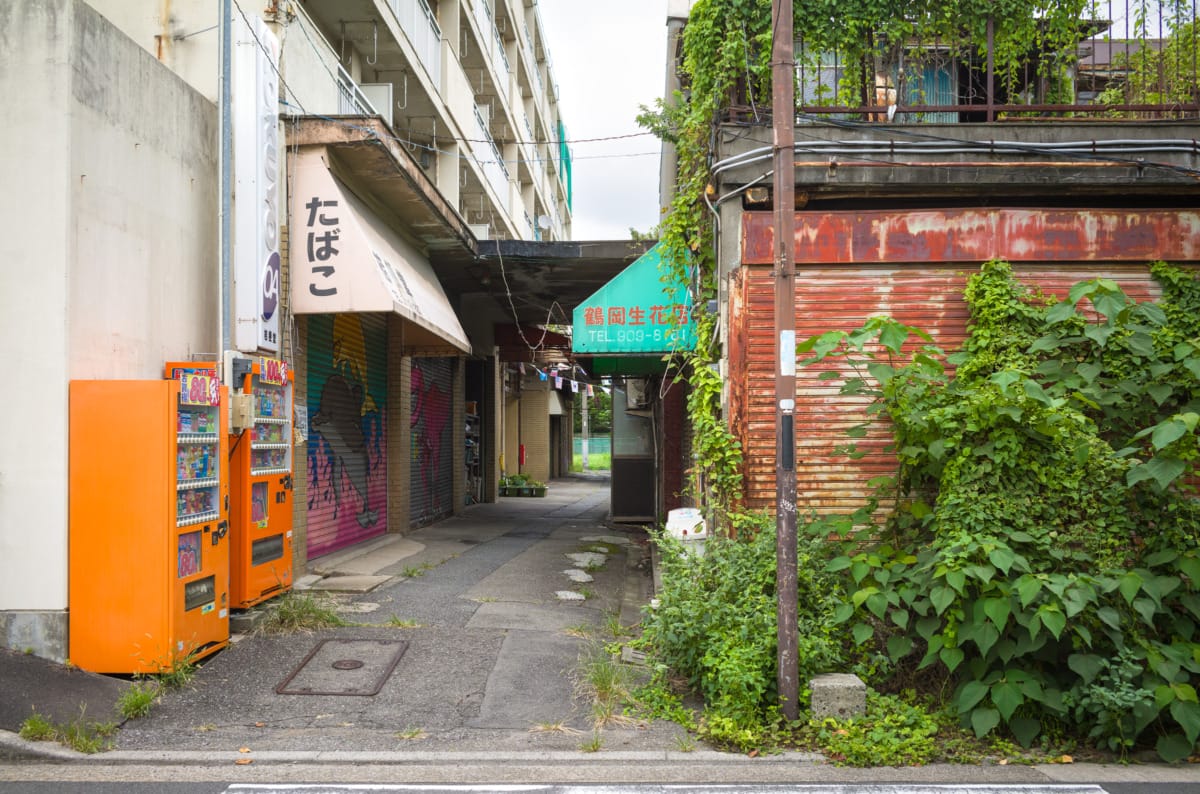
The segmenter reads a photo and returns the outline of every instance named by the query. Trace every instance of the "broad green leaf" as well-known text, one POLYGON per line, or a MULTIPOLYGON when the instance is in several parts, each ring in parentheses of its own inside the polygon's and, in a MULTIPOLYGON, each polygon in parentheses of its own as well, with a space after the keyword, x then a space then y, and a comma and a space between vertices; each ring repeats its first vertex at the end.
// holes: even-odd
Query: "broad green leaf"
POLYGON ((983 605, 984 611, 989 619, 994 623, 995 627, 999 630, 1003 630, 1009 616, 1011 610, 1011 606, 1007 598, 991 598, 984 600, 983 605))
POLYGON ((1156 743, 1156 749, 1162 759, 1169 763, 1174 763, 1185 759, 1191 755, 1195 743, 1189 740, 1183 735, 1178 733, 1161 736, 1156 743))
POLYGON ((1085 684, 1090 684, 1104 667, 1104 658, 1091 654, 1073 654, 1068 657, 1068 667, 1082 678, 1085 684))
POLYGON ((1193 556, 1186 556, 1179 560, 1178 567, 1192 582, 1193 587, 1200 587, 1200 559, 1193 556))
POLYGON ((916 623, 917 634, 928 642, 941 625, 940 619, 931 616, 919 619, 916 623))
POLYGON ((1087 362, 1079 364, 1076 368, 1076 374, 1083 378, 1085 382, 1090 384, 1101 373, 1103 369, 1101 365, 1096 363, 1087 362))
POLYGON ((850 567, 851 575, 856 584, 861 584, 862 581, 871 570, 871 566, 865 561, 859 560, 852 563, 850 567))
POLYGON ((861 607, 864 602, 871 596, 879 592, 878 588, 873 586, 869 586, 858 590, 852 594, 852 603, 856 608, 861 607))
POLYGON ((1179 558, 1179 552, 1173 549, 1167 549, 1147 556, 1143 562, 1148 567, 1158 566, 1175 560, 1179 558))
POLYGON ((1132 486, 1142 481, 1152 479, 1158 486, 1160 490, 1164 489, 1186 470, 1186 465, 1183 460, 1171 457, 1156 456, 1147 461, 1128 470, 1126 477, 1127 485, 1132 486))
POLYGON ((1041 731, 1041 724, 1039 720, 1028 717, 1015 717, 1009 721, 1008 726, 1017 740, 1023 748, 1028 749, 1032 744, 1034 740, 1041 731))
POLYGON ((1101 348, 1105 347, 1108 339, 1115 329, 1112 326, 1090 325, 1085 327, 1083 332, 1085 336, 1093 341, 1101 348))
POLYGON ((861 645, 869 639, 874 636, 874 628, 868 624, 862 623, 856 623, 852 629, 852 635, 856 644, 861 645))
POLYGON ((879 339, 880 343, 886 348, 893 353, 899 353, 902 347, 909 335, 909 330, 904 326, 898 323, 890 323, 885 325, 880 334, 879 339))
POLYGON ((1152 444, 1157 451, 1162 449, 1183 436, 1187 433, 1187 429, 1183 422, 1175 418, 1173 418, 1159 423, 1154 429, 1151 436, 1152 444))
POLYGON ((945 577, 946 583, 961 595, 964 591, 965 579, 965 573, 961 570, 951 570, 946 573, 945 577))
POLYGON ((1007 574, 1015 561, 1016 555, 1012 550, 1005 547, 999 547, 991 551, 988 556, 991 563, 997 568, 1007 574))
POLYGON ((852 566, 852 560, 846 556, 840 556, 831 560, 826 566, 826 570, 830 572, 834 572, 847 569, 852 566))
POLYGON ((1021 692, 1021 687, 1009 681, 1004 681, 991 688, 991 702, 996 704, 996 708, 1000 710, 1000 715, 1006 721, 1011 717, 1018 706, 1025 702, 1025 696, 1021 692))
POLYGON ((943 585, 940 585, 933 588, 930 594, 930 598, 937 614, 940 615, 952 603, 955 598, 955 594, 953 590, 943 585))
POLYGON ((1044 605, 1038 609, 1038 613, 1044 626, 1053 634, 1056 639, 1060 638, 1061 634, 1065 627, 1066 623, 1066 616, 1055 607, 1048 605, 1044 605))
POLYGON ((1134 572, 1130 571, 1123 575, 1119 581, 1118 588, 1128 604, 1132 604, 1133 600, 1142 587, 1143 582, 1141 576, 1134 572))
POLYGON ((1162 599, 1178 588, 1182 583, 1179 577, 1159 575, 1147 577, 1143 583, 1143 591, 1153 599, 1157 604, 1161 605, 1162 599))
POLYGON ((1016 581, 1016 587, 1021 603, 1022 607, 1026 607, 1035 599, 1042 588, 1043 584, 1040 580, 1031 575, 1023 575, 1016 581))
POLYGON ((939 657, 948 670, 952 672, 960 665, 963 660, 965 655, 962 649, 957 647, 943 647, 939 654, 939 657))
POLYGON ((872 612, 877 618, 883 619, 886 615, 888 604, 888 599, 887 595, 881 592, 877 592, 868 597, 865 603, 868 610, 872 612))
POLYGON ((906 636, 900 635, 889 637, 887 644, 887 650, 890 659, 895 662, 910 653, 913 647, 913 643, 911 639, 906 636))
POLYGON ((1167 384, 1158 383, 1148 385, 1146 388, 1147 393, 1154 399, 1156 404, 1161 406, 1174 392, 1174 388, 1167 384))
POLYGON ((981 656, 987 657, 988 651, 995 645, 1001 634, 992 623, 985 622, 979 626, 973 636, 973 640, 979 648, 981 656))
POLYGON ((1177 682, 1170 685, 1179 701, 1190 703, 1198 703, 1197 693, 1194 687, 1188 683, 1177 682))
POLYGON ((1183 729, 1188 741, 1194 744, 1200 734, 1200 705, 1193 701, 1189 702, 1179 700, 1171 704, 1170 713, 1183 729))
POLYGON ((891 366, 881 362, 871 362, 867 364, 867 370, 872 377, 879 382, 881 386, 886 386, 895 374, 895 369, 891 366))
POLYGON ((1154 622, 1154 618, 1157 612, 1157 607, 1153 600, 1149 598, 1136 598, 1132 604, 1134 610, 1139 613, 1145 623, 1149 626, 1153 626, 1154 622))
POLYGON ((977 738, 983 738, 1000 724, 1000 714, 996 709, 990 708, 976 708, 971 715, 971 724, 977 738))
POLYGON ((848 620, 853 616, 855 609, 853 605, 847 602, 841 602, 835 607, 832 618, 835 625, 843 623, 848 620))
POLYGON ((1056 304, 1047 311, 1046 320, 1047 325, 1053 325, 1062 322, 1076 314, 1074 302, 1069 302, 1065 301, 1056 304))
POLYGON ((1144 358, 1151 358, 1155 356, 1154 342, 1152 336, 1144 331, 1136 331, 1124 340, 1125 345, 1128 350, 1135 355, 1144 358))
POLYGON ((893 609, 889 614, 891 621, 896 625, 903 630, 906 630, 909 624, 910 614, 906 609, 893 609))
POLYGON ((977 680, 972 680, 965 683, 960 689, 955 698, 955 703, 960 714, 964 714, 972 709, 987 695, 989 688, 987 685, 977 680))
POLYGON ((1052 404, 1052 398, 1045 391, 1042 386, 1035 381, 1026 379, 1023 384, 1025 394, 1030 398, 1038 402, 1048 406, 1052 404))

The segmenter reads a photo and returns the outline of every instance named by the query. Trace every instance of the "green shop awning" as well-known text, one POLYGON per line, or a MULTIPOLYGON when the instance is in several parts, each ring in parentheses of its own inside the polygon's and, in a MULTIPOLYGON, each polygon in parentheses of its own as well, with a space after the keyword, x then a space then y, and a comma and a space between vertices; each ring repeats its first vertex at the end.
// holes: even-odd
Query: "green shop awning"
POLYGON ((574 309, 573 318, 572 351, 581 355, 658 356, 694 348, 695 336, 691 295, 686 283, 668 284, 663 281, 662 243, 658 243, 574 309))

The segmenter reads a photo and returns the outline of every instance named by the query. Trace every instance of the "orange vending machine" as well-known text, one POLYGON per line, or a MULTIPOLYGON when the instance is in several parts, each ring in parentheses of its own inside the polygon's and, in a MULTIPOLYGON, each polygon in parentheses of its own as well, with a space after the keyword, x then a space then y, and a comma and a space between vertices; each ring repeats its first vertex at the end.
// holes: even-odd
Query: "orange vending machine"
POLYGON ((229 542, 224 389, 216 378, 190 374, 176 381, 71 381, 69 391, 69 653, 72 663, 91 672, 128 674, 171 672, 180 663, 203 657, 227 645, 229 638, 229 542))
POLYGON ((231 530, 233 539, 231 565, 231 606, 238 609, 252 606, 291 589, 293 576, 292 373, 286 362, 270 358, 255 358, 247 372, 241 373, 241 404, 248 416, 239 417, 231 437, 231 530))

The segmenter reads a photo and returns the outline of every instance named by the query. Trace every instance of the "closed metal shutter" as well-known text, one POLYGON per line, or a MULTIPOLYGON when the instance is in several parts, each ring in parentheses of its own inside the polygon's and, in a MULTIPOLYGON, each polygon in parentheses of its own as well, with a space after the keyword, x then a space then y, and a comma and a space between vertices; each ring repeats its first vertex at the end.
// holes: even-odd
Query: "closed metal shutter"
POLYGON ((377 314, 312 315, 308 322, 308 358, 307 399, 310 433, 308 448, 308 559, 312 559, 387 532, 387 462, 386 458, 387 358, 386 317, 377 314))
MULTIPOLYGON (((969 313, 962 295, 968 266, 957 264, 797 267, 796 292, 796 341, 833 330, 852 331, 873 315, 883 314, 929 333, 936 344, 949 353, 962 348, 969 313)), ((892 439, 883 421, 872 424, 867 436, 853 441, 866 456, 854 461, 834 449, 849 442, 845 430, 866 421, 867 398, 838 394, 843 378, 821 380, 821 372, 846 370, 835 361, 797 368, 795 413, 797 492, 797 508, 825 514, 850 512, 862 505, 871 491, 866 482, 874 477, 895 474, 895 457, 885 449, 892 439)), ((730 426, 743 445, 746 507, 771 509, 775 501, 776 445, 774 395, 774 283, 769 266, 744 266, 738 271, 730 293, 730 426)), ((1065 297, 1075 282, 1100 277, 1115 280, 1130 297, 1140 302, 1157 299, 1161 292, 1144 265, 1081 263, 1077 265, 1023 263, 1014 266, 1014 277, 1049 294, 1065 297)))
POLYGON ((450 515, 453 508, 452 394, 455 358, 414 358, 412 365, 411 400, 411 465, 410 522, 414 527, 428 524, 450 515))

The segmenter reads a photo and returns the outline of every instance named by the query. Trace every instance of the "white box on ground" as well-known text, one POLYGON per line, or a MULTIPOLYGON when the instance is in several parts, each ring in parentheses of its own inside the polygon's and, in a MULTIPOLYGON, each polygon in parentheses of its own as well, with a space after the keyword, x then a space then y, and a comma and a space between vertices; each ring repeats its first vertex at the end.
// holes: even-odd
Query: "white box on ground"
POLYGON ((703 556, 705 542, 707 538, 707 529, 706 522, 701 511, 696 508, 678 508, 668 512, 668 519, 666 525, 666 531, 672 537, 682 542, 687 550, 698 556, 703 556))

